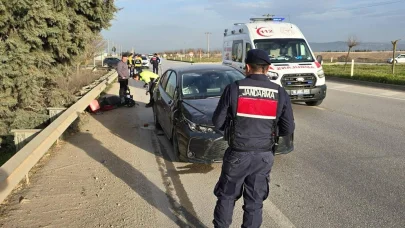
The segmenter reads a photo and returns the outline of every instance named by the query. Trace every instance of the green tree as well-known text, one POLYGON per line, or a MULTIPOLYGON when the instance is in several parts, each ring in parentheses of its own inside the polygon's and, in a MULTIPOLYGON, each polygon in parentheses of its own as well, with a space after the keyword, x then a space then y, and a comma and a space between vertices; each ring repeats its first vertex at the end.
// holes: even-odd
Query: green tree
POLYGON ((35 128, 46 122, 46 107, 53 106, 68 106, 73 100, 70 92, 56 86, 56 80, 66 80, 74 67, 80 61, 102 29, 108 28, 117 10, 113 0, 0 0, 0 7, 0 129, 0 136, 8 135, 11 128, 35 128))

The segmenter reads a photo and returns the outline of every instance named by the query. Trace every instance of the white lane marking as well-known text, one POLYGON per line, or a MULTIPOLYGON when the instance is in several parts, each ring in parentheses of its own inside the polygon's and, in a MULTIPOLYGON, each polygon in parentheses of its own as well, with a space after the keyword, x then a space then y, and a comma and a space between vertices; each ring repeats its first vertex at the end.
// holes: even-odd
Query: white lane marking
POLYGON ((312 108, 318 109, 323 111, 327 110, 325 108, 313 106, 312 108))
POLYGON ((329 88, 331 89, 340 89, 345 88, 352 87, 352 85, 341 85, 339 86, 335 86, 329 88))
POLYGON ((377 95, 368 93, 364 93, 360 92, 349 91, 338 89, 330 88, 330 90, 334 90, 343 92, 347 92, 350 93, 363 95, 370 96, 383 98, 392 99, 398 100, 405 101, 405 98, 400 98, 385 96, 381 95, 377 95))
POLYGON ((276 205, 273 204, 270 200, 266 200, 264 203, 264 209, 273 220, 276 223, 282 228, 295 228, 295 225, 278 209, 276 205))
POLYGON ((397 95, 402 93, 400 92, 389 91, 389 92, 382 93, 381 95, 388 96, 392 96, 397 95))

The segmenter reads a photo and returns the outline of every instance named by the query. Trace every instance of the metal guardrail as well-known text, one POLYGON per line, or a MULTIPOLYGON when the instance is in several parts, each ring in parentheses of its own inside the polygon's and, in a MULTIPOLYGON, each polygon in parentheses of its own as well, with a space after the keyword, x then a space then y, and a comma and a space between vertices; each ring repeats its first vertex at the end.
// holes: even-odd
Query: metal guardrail
POLYGON ((118 75, 116 71, 112 71, 103 76, 105 79, 101 81, 98 85, 94 87, 89 91, 74 104, 58 116, 52 123, 42 130, 29 142, 19 151, 3 165, 0 168, 0 203, 4 201, 17 185, 26 177, 28 182, 28 173, 59 138, 78 116, 82 112, 87 108, 91 101, 95 99, 110 84, 116 79, 118 75))

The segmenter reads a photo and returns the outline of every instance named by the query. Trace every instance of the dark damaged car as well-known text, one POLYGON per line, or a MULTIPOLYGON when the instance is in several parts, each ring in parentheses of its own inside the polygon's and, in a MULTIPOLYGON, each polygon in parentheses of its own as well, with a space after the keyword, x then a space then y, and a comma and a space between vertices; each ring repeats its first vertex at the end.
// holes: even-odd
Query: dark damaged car
MULTIPOLYGON (((166 135, 172 142, 174 152, 180 161, 184 161, 200 163, 206 163, 221 162, 225 151, 228 146, 227 142, 223 138, 223 132, 215 131, 212 121, 212 117, 221 95, 227 85, 245 77, 242 73, 232 67, 212 64, 214 65, 194 65, 183 67, 169 69, 163 73, 158 84, 154 89, 154 104, 153 109, 155 125, 163 130, 166 135)), ((287 144, 287 147, 278 148, 284 153, 291 151, 291 146, 287 144)))

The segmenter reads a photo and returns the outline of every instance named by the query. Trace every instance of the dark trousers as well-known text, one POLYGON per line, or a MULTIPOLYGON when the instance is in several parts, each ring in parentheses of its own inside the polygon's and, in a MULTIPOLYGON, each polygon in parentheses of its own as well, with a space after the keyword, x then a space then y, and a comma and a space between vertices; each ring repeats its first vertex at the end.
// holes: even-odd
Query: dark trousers
POLYGON ((158 74, 158 66, 160 65, 157 64, 153 64, 153 73, 158 74))
POLYGON ((133 77, 134 75, 134 69, 136 69, 132 66, 129 67, 130 77, 133 77))
POLYGON ((214 193, 217 198, 217 202, 214 212, 214 220, 213 222, 215 227, 228 227, 232 224, 233 210, 236 202, 243 194, 244 202, 243 210, 244 210, 242 227, 260 227, 262 223, 262 215, 263 201, 269 196, 269 189, 270 173, 274 159, 273 152, 236 152, 228 148, 224 155, 221 174, 219 180, 214 189, 214 193))
MULTIPOLYGON (((137 71, 136 75, 137 73, 139 75, 142 70, 142 67, 135 67, 135 70, 137 71)), ((133 74, 135 75, 135 73, 133 74)))
POLYGON ((128 88, 128 79, 119 79, 120 86, 119 95, 120 97, 124 97, 126 92, 128 88))

